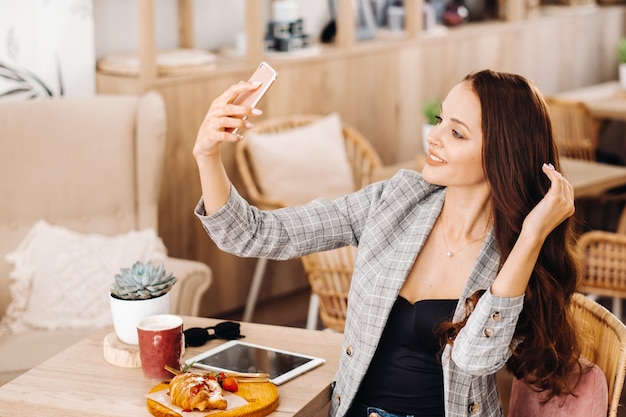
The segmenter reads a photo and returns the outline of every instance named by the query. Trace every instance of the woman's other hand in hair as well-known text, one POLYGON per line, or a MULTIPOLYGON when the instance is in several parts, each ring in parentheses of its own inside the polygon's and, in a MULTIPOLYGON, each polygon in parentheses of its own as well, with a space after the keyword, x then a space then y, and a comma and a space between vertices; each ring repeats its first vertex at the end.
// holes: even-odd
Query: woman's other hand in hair
POLYGON ((574 188, 560 172, 556 171, 552 164, 545 163, 542 167, 542 170, 550 180, 551 184, 549 190, 538 204, 532 209, 523 222, 522 233, 526 233, 539 239, 543 240, 560 224, 566 219, 574 214, 575 210, 574 201, 574 188))

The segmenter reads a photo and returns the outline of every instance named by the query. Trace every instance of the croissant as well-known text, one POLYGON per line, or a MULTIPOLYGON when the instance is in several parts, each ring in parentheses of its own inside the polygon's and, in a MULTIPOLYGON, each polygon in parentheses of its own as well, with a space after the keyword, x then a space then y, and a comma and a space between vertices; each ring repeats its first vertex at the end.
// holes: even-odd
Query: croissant
POLYGON ((186 411, 198 410, 200 411, 216 409, 223 410, 227 407, 227 401, 224 397, 222 389, 217 380, 206 375, 196 373, 184 372, 171 379, 169 386, 169 393, 172 403, 186 411))

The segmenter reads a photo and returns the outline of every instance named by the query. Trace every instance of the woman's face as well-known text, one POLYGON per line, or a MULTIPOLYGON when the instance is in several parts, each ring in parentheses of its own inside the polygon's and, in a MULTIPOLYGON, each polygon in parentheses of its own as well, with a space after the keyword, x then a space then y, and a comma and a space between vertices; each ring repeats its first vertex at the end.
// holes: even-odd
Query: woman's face
POLYGON ((429 183, 445 186, 469 186, 482 185, 486 183, 482 166, 482 147, 483 137, 481 125, 481 103, 468 82, 462 82, 454 87, 448 94, 442 105, 439 123, 433 127, 428 137, 429 149, 422 175, 429 183))

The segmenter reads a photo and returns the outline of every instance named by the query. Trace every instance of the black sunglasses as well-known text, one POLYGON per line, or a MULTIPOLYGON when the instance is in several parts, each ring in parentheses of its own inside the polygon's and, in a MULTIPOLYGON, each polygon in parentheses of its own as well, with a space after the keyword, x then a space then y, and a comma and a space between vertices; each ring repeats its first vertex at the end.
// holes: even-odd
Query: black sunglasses
POLYGON ((214 326, 205 328, 195 327, 184 330, 185 340, 185 347, 198 347, 206 344, 209 340, 218 339, 232 340, 246 337, 240 334, 240 324, 235 322, 225 321, 227 322, 221 322, 214 326))

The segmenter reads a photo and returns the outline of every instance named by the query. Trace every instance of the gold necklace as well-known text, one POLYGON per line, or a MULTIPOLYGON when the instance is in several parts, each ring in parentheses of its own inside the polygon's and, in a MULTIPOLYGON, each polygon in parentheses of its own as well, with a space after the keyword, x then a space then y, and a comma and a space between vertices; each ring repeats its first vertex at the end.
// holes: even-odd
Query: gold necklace
POLYGON ((443 219, 442 222, 442 235, 444 243, 444 245, 446 248, 446 256, 450 258, 454 257, 455 255, 474 243, 475 243, 484 239, 487 235, 487 233, 486 233, 482 236, 476 239, 471 241, 459 249, 455 251, 452 251, 448 249, 448 245, 445 233, 445 226, 443 223, 443 219))

